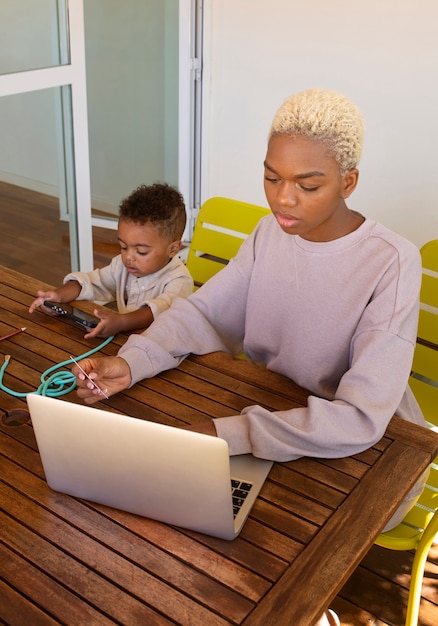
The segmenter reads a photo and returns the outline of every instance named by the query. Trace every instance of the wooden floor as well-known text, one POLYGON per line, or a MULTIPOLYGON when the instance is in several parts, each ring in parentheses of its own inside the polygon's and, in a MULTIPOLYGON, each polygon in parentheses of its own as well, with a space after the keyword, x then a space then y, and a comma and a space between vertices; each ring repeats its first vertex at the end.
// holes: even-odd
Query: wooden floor
MULTIPOLYGON (((0 182, 0 207, 1 229, 0 264, 10 267, 56 286, 61 284, 62 278, 70 269, 68 225, 60 221, 57 201, 51 197, 26 191, 0 182)), ((403 626, 409 583, 409 574, 412 561, 412 553, 390 551, 374 546, 359 566, 333 603, 333 608, 338 612, 343 626, 403 626)), ((429 555, 423 586, 419 626, 438 626, 438 545, 434 545, 429 555)), ((94 228, 93 233, 95 265, 101 267, 118 251, 116 231, 94 228)))
MULTIPOLYGON (((0 263, 21 272, 49 283, 54 286, 62 284, 62 279, 70 270, 69 223, 59 219, 59 207, 57 198, 0 182, 0 208, 1 232, 0 263)), ((117 231, 113 230, 93 227, 93 247, 95 267, 101 267, 107 263, 110 258, 119 252, 117 237, 117 231)))

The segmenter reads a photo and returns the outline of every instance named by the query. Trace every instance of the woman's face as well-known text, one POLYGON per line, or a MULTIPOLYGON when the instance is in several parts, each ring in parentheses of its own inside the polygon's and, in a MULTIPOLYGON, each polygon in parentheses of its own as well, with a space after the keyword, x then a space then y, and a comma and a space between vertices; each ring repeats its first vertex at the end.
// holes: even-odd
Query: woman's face
POLYGON ((340 172, 339 164, 333 156, 329 155, 325 146, 306 137, 293 137, 286 135, 275 135, 270 139, 264 165, 264 188, 269 205, 280 227, 288 234, 299 235, 303 238, 312 241, 327 241, 335 239, 345 234, 345 225, 351 218, 351 214, 344 201, 353 191, 357 183, 358 173, 356 169, 352 169, 342 176, 340 172))

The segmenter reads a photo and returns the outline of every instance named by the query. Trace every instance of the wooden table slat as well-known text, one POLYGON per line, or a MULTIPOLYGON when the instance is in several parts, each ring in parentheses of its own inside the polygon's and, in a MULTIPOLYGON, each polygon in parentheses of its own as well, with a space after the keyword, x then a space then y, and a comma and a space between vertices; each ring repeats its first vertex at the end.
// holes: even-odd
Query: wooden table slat
MULTIPOLYGON (((0 511, 0 523, 3 535, 2 540, 27 561, 64 586, 73 586, 76 595, 83 599, 83 604, 94 604, 107 612, 112 619, 120 620, 122 624, 129 623, 128 615, 146 618, 152 605, 158 612, 167 613, 170 619, 192 620, 196 623, 223 624, 221 618, 172 585, 172 581, 166 582, 144 570, 142 566, 130 560, 129 555, 123 556, 113 549, 100 543, 56 516, 46 514, 23 497, 15 495, 14 502, 10 501, 11 491, 0 483, 0 499, 8 498, 7 513, 11 519, 20 519, 23 524, 12 524, 0 511)), ((235 615, 237 624, 254 604, 231 592, 225 594, 223 586, 220 598, 213 594, 210 598, 213 604, 217 603, 222 611, 225 606, 229 615, 235 615)), ((175 574, 181 587, 187 586, 196 596, 195 571, 187 569, 182 577, 175 574)), ((205 585, 197 590, 203 596, 209 591, 208 579, 204 577, 205 585)), ((175 571, 169 570, 166 575, 170 580, 175 571)), ((150 557, 145 545, 142 554, 146 557, 150 557)), ((220 586, 216 584, 212 587, 218 592, 220 586)), ((61 504, 64 496, 59 496, 61 504)), ((97 523, 103 527, 102 520, 97 523)), ((52 609, 50 604, 46 609, 52 609)))
MULTIPOLYGON (((93 624, 101 626, 114 624, 114 620, 105 615, 86 601, 77 603, 77 595, 48 575, 35 565, 0 543, 0 559, 2 563, 2 576, 4 580, 0 586, 0 596, 1 600, 0 617, 10 624, 22 624, 41 625, 62 623, 66 617, 73 624, 93 624)), ((134 609, 139 617, 142 612, 142 617, 150 624, 170 624, 163 618, 154 619, 155 613, 143 605, 137 605, 134 609)), ((77 588, 81 585, 87 586, 93 582, 84 568, 75 579, 75 569, 73 564, 70 571, 71 576, 70 583, 74 580, 77 588)), ((123 597, 118 599, 127 603, 127 614, 133 615, 133 607, 129 606, 130 598, 123 597)), ((21 535, 23 540, 29 535, 25 531, 17 527, 16 532, 21 535)), ((14 524, 8 521, 11 536, 13 537, 14 524)), ((43 553, 41 563, 45 563, 44 557, 51 558, 49 554, 43 553)), ((105 591, 102 591, 101 605, 104 606, 105 591)), ((118 589, 105 589, 116 595, 118 589)), ((119 612, 117 619, 122 617, 119 612)), ((20 543, 16 547, 20 550, 20 543)))

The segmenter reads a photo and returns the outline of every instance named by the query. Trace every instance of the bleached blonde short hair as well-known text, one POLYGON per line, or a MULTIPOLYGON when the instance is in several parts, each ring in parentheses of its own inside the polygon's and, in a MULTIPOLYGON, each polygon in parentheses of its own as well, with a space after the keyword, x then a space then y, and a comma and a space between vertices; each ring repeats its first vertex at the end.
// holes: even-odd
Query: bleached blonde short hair
POLYGON ((361 158, 365 125, 363 117, 356 105, 340 93, 332 90, 318 89, 309 89, 292 95, 286 99, 278 110, 272 123, 269 135, 269 139, 275 135, 282 134, 293 136, 304 136, 327 146, 328 151, 339 163, 341 174, 357 166, 361 158))

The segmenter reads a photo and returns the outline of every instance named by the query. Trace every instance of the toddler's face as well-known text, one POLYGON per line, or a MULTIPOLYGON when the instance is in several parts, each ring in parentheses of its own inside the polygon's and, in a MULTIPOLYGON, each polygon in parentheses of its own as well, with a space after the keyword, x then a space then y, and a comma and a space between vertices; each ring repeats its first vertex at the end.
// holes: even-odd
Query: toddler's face
POLYGON ((122 259, 124 264, 128 271, 137 278, 154 273, 165 266, 174 255, 175 242, 171 242, 160 234, 156 226, 150 223, 143 224, 121 219, 118 226, 118 239, 120 244, 122 259))

